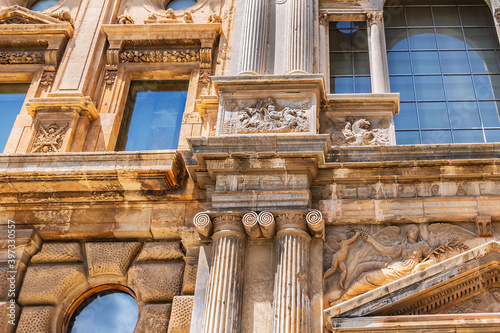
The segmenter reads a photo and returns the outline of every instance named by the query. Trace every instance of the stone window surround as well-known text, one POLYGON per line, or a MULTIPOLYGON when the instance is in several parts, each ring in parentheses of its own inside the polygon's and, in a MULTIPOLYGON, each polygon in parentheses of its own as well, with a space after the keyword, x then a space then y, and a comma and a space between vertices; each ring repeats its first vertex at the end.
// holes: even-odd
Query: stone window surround
MULTIPOLYGON (((111 137, 107 143, 106 150, 114 150, 116 144, 131 81, 152 80, 189 80, 188 96, 184 112, 184 116, 195 109, 195 98, 203 88, 203 72, 211 72, 212 53, 215 46, 215 42, 220 32, 220 24, 177 24, 173 23, 164 28, 158 25, 107 25, 103 27, 110 44, 107 53, 106 75, 105 80, 111 77, 111 82, 106 82, 109 96, 113 96, 110 100, 107 113, 116 115, 113 128, 115 135, 111 137), (132 63, 122 63, 118 58, 120 53, 125 47, 127 36, 134 35, 139 36, 133 42, 155 41, 157 39, 174 39, 176 34, 185 32, 185 28, 192 31, 185 37, 201 41, 200 57, 199 61, 188 63, 177 62, 155 63, 142 62, 132 63), (203 52, 208 49, 209 56, 203 52), (140 32, 136 31, 139 26, 140 32), (129 29, 135 32, 128 32, 129 29)), ((186 133, 182 129, 185 125, 183 119, 179 141, 179 148, 187 146, 186 137, 192 134, 186 133)), ((181 48, 185 44, 175 43, 181 48)))
MULTIPOLYGON (((329 21, 367 21, 368 35, 368 49, 370 64, 370 72, 372 87, 372 93, 390 93, 387 56, 387 52, 385 46, 385 32, 383 18, 381 19, 379 40, 383 43, 383 50, 373 50, 377 44, 372 39, 370 16, 376 13, 383 13, 383 3, 380 3, 381 10, 354 9, 324 9, 320 10, 320 20, 319 24, 320 28, 320 72, 324 73, 325 87, 330 87, 330 72, 329 49, 329 21), (378 52, 373 51, 382 51, 382 58, 376 56, 378 52), (378 74, 372 70, 376 67, 379 69, 378 74)), ((490 8, 497 24, 497 34, 500 39, 500 30, 498 26, 500 26, 500 4, 496 1, 491 2, 484 0, 490 8)), ((349 94, 354 98, 357 94, 349 94)))

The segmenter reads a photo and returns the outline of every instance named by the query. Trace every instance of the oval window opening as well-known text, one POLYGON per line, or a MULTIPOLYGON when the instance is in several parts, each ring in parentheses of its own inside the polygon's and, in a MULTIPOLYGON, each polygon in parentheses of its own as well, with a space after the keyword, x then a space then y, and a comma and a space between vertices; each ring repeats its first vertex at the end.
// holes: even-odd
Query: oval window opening
POLYGON ((167 5, 165 9, 171 9, 175 11, 183 10, 193 6, 198 2, 195 0, 171 0, 167 5))
POLYGON ((134 298, 129 294, 121 290, 115 289, 106 289, 92 294, 81 301, 71 315, 68 325, 67 332, 76 333, 100 332, 113 333, 132 333, 136 325, 138 318, 138 306, 134 298))
POLYGON ((32 5, 30 9, 34 11, 41 11, 49 8, 55 5, 60 0, 40 0, 36 2, 36 3, 32 5))

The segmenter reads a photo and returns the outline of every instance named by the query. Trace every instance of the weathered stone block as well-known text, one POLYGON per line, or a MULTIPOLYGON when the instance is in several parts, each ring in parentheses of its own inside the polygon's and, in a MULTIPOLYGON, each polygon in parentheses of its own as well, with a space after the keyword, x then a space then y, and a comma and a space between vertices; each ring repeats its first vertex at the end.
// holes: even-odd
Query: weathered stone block
POLYGON ((55 307, 23 307, 21 315, 16 332, 19 333, 46 333, 52 331, 51 324, 55 311, 55 307))
POLYGON ((124 276, 132 260, 142 244, 135 242, 93 242, 91 243, 86 243, 85 245, 87 256, 87 263, 89 271, 89 276, 91 277, 104 274, 110 274, 124 276))
POLYGON ((173 300, 174 296, 181 294, 182 281, 182 277, 184 269, 184 262, 170 262, 172 263, 158 264, 139 264, 135 265, 130 268, 128 278, 129 284, 143 302, 169 302, 173 300))
POLYGON ((60 263, 79 262, 83 262, 83 257, 79 243, 43 243, 42 249, 39 253, 32 257, 31 263, 60 263))
POLYGON ((182 259, 183 253, 179 242, 147 242, 144 246, 139 255, 137 259, 138 262, 157 260, 169 260, 182 259))
POLYGON ((190 329, 193 308, 194 296, 176 296, 173 301, 172 308, 168 330, 168 333, 189 333, 190 329))
POLYGON ((18 301, 20 305, 38 305, 43 304, 58 305, 69 290, 86 279, 83 265, 58 265, 56 266, 32 266, 28 268, 20 293, 18 301))
POLYGON ((195 291, 196 282, 197 270, 197 265, 195 264, 188 264, 185 266, 184 273, 182 291, 183 296, 184 295, 193 295, 195 291))
POLYGON ((21 310, 19 306, 15 302, 13 307, 9 301, 0 303, 0 332, 8 333, 12 333, 15 331, 16 325, 15 325, 19 317, 21 310))
POLYGON ((140 317, 136 326, 134 333, 153 333, 166 332, 168 325, 170 317, 172 305, 170 304, 148 304, 143 307, 140 313, 140 317))

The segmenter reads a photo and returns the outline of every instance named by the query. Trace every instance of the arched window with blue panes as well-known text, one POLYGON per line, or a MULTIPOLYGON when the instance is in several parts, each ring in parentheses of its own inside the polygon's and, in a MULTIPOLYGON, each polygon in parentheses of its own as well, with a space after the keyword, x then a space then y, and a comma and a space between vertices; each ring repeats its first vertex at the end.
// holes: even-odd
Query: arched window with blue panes
POLYGON ((397 144, 421 144, 470 143, 500 142, 500 81, 499 42, 490 8, 481 0, 387 0, 384 9, 384 20, 391 91, 400 93, 400 113, 395 116, 396 138, 397 144))

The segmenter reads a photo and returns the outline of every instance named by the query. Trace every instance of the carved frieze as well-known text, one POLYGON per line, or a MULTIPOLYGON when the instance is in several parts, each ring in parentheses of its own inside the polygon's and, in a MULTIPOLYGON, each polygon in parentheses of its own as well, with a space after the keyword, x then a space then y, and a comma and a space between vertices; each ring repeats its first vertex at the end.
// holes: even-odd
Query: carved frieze
POLYGON ((388 128, 375 128, 370 121, 364 118, 353 118, 347 117, 344 122, 334 122, 334 125, 330 133, 333 145, 347 145, 351 146, 374 145, 387 145, 390 141, 388 128))
POLYGON ((412 224, 400 227, 396 226, 386 227, 377 232, 373 233, 362 227, 351 227, 327 236, 325 247, 326 258, 325 263, 329 264, 324 274, 330 305, 334 305, 358 296, 379 287, 400 279, 413 273, 419 272, 435 264, 459 254, 469 249, 469 244, 478 238, 476 234, 459 226, 447 223, 434 223, 429 225, 416 225, 412 224))
POLYGON ((0 64, 44 64, 45 61, 44 52, 40 51, 6 51, 8 52, 2 51, 4 52, 0 52, 0 64))
POLYGON ((127 50, 120 53, 119 57, 121 63, 140 63, 144 62, 149 63, 155 63, 178 62, 195 62, 200 60, 200 50, 181 50, 147 51, 127 50))
POLYGON ((247 133, 272 133, 295 132, 309 132, 309 116, 310 111, 307 106, 297 107, 283 106, 279 106, 274 99, 268 97, 267 101, 261 100, 249 107, 235 108, 231 105, 226 104, 226 109, 237 112, 237 116, 224 121, 223 134, 247 133))
POLYGON ((67 123, 63 125, 53 123, 46 127, 43 124, 39 123, 39 127, 33 143, 31 151, 32 153, 39 152, 59 152, 60 149, 63 143, 65 133, 68 129, 69 124, 67 123))

